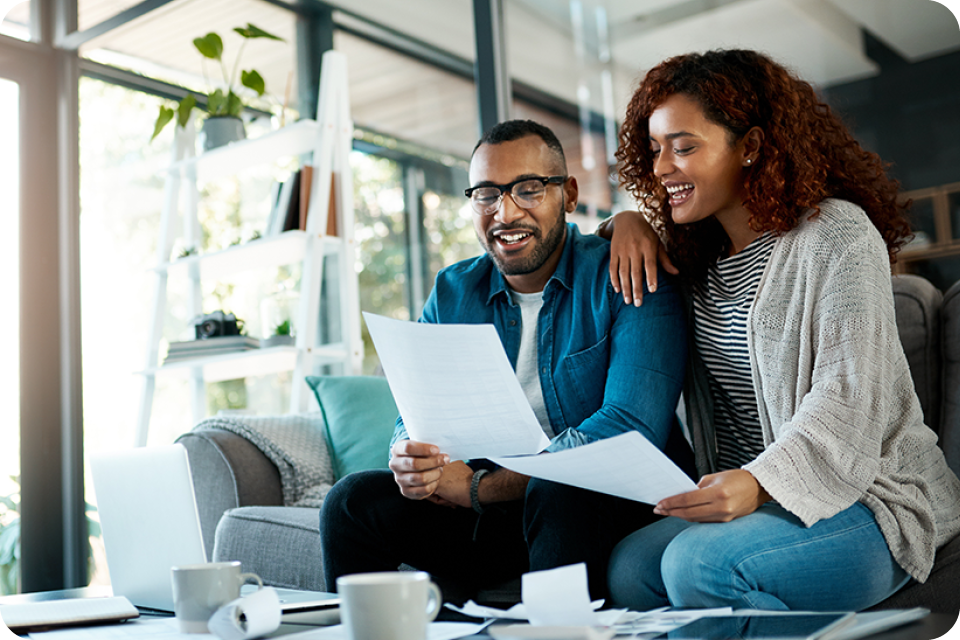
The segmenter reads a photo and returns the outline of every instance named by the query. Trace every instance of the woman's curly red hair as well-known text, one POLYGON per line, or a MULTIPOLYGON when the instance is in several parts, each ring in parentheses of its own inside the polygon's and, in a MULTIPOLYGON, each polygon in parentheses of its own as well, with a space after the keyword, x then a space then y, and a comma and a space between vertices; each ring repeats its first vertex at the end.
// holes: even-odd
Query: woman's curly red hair
POLYGON ((812 86, 762 54, 746 50, 717 50, 699 54, 688 54, 670 58, 648 72, 628 105, 617 154, 621 183, 654 218, 653 223, 665 237, 669 251, 685 274, 696 278, 727 249, 727 237, 714 217, 688 225, 674 225, 666 193, 654 171, 648 124, 651 113, 673 94, 685 94, 699 104, 708 120, 726 128, 735 142, 755 126, 765 133, 760 155, 744 176, 744 207, 751 212, 750 225, 756 231, 787 232, 798 225, 805 212, 830 196, 847 200, 863 208, 886 242, 891 261, 911 234, 906 215, 908 203, 898 203, 899 183, 886 175, 885 165, 877 154, 864 150, 828 105, 820 101, 812 86))

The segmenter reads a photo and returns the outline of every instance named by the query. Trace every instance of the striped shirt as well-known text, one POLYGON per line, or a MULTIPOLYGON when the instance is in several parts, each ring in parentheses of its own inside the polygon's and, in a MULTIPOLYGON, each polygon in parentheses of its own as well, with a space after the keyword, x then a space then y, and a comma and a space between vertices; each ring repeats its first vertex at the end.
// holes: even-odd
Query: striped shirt
POLYGON ((752 376, 746 335, 747 317, 756 294, 762 274, 777 239, 769 231, 757 238, 741 251, 710 266, 706 278, 694 288, 694 336, 697 349, 705 365, 713 399, 719 470, 738 469, 754 459, 764 450, 764 445, 752 376))

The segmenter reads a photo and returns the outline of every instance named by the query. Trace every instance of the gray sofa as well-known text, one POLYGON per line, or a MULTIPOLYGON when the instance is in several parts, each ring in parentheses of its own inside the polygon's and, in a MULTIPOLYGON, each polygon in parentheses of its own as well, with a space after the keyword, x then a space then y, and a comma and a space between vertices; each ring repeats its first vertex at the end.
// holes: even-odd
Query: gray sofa
MULTIPOLYGON (((188 449, 208 557, 214 560, 241 560, 245 571, 254 571, 270 585, 315 590, 329 590, 323 581, 318 529, 319 509, 283 506, 280 476, 276 466, 253 444, 232 432, 209 429, 186 433, 178 440, 188 449)), ((960 474, 960 281, 943 295, 927 281, 916 276, 893 276, 898 327, 928 424, 937 430, 948 461, 954 471, 960 474)), ((925 584, 912 583, 876 608, 900 608, 924 606, 934 611, 956 613, 960 608, 960 537, 939 550, 932 574, 925 584)), ((519 591, 485 593, 488 603, 519 598, 519 591)), ((318 438, 324 431, 318 424, 318 438)))

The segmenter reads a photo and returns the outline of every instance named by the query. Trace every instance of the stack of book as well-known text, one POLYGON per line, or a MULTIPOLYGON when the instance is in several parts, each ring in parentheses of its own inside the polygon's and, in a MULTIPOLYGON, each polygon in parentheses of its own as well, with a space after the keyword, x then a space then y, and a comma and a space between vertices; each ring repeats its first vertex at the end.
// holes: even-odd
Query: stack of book
POLYGON ((260 348, 260 340, 256 338, 242 335, 224 336, 170 343, 168 351, 164 364, 200 357, 251 350, 260 348))
MULTIPOLYGON (((313 166, 305 165, 290 176, 286 181, 274 183, 270 199, 270 210, 263 235, 267 237, 275 236, 287 231, 296 230, 305 230, 314 178, 313 166)), ((337 236, 335 202, 336 198, 332 177, 330 199, 325 236, 337 236)))

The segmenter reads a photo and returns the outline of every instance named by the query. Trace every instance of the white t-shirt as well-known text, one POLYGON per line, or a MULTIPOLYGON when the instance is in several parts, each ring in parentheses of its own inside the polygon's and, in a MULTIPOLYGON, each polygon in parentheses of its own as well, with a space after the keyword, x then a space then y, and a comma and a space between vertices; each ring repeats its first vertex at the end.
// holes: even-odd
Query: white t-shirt
POLYGON ((537 330, 539 313, 543 303, 543 292, 524 294, 510 290, 511 299, 520 306, 522 317, 521 325, 522 332, 516 366, 516 374, 523 390, 547 438, 553 438, 555 434, 550 424, 548 413, 546 409, 538 372, 538 340, 537 330))

